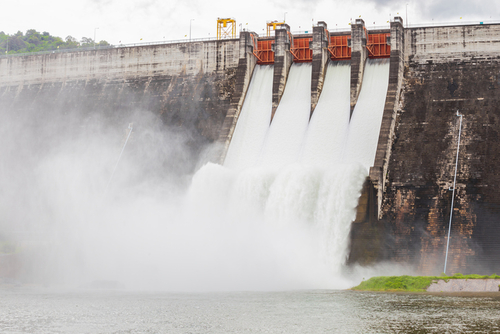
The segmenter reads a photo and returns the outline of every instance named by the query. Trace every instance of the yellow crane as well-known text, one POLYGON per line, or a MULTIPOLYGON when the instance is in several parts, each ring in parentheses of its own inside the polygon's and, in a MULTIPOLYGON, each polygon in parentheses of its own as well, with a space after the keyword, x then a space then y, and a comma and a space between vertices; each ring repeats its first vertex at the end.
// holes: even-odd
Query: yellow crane
POLYGON ((276 27, 282 25, 286 24, 285 23, 283 20, 283 22, 279 22, 276 20, 274 21, 268 21, 267 24, 267 36, 269 37, 271 35, 271 31, 277 30, 276 29, 276 27))
POLYGON ((236 38, 236 22, 234 19, 230 18, 218 18, 217 23, 217 39, 232 38, 236 38))

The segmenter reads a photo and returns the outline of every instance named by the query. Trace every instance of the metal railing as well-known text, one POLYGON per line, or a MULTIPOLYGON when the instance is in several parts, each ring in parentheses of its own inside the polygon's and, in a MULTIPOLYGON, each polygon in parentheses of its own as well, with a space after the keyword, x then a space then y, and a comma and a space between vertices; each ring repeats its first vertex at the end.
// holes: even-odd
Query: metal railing
POLYGON ((385 24, 387 25, 374 25, 372 26, 366 25, 366 28, 368 31, 373 30, 389 30, 390 28, 390 23, 385 24))
MULTIPOLYGON (((176 40, 162 41, 151 42, 133 43, 103 46, 87 47, 60 49, 43 51, 23 53, 16 53, 10 54, 0 55, 0 58, 5 58, 21 56, 26 56, 59 53, 78 52, 87 51, 102 50, 111 49, 132 47, 145 46, 157 45, 172 44, 182 43, 197 42, 212 41, 216 41, 218 39, 215 37, 210 37, 208 38, 197 38, 176 40)), ((232 40, 230 39, 222 39, 222 41, 232 40)))
POLYGON ((500 20, 486 20, 484 21, 471 21, 449 22, 435 22, 419 24, 410 24, 404 23, 404 27, 412 28, 427 27, 453 26, 475 25, 479 25, 500 24, 500 20))
MULTIPOLYGON (((26 56, 59 53, 77 52, 86 51, 101 50, 121 48, 157 45, 182 43, 212 41, 216 41, 217 37, 210 37, 206 38, 193 38, 191 39, 187 38, 176 40, 148 42, 122 44, 103 46, 72 48, 23 53, 4 54, 0 55, 0 59, 5 58, 21 56, 26 56)), ((435 22, 420 24, 409 24, 405 23, 404 26, 408 28, 422 28, 429 27, 452 26, 491 24, 500 24, 500 20, 487 20, 483 21, 473 21, 451 22, 435 22)), ((342 32, 351 31, 350 25, 347 27, 343 27, 327 28, 331 32, 342 32)), ((367 30, 380 30, 389 29, 391 25, 387 24, 388 25, 374 26, 366 26, 367 30)), ((305 34, 312 34, 312 26, 310 30, 294 31, 291 33, 296 35, 305 34)), ((258 37, 266 37, 264 33, 258 37)), ((270 37, 274 36, 274 32, 272 32, 270 37)), ((235 39, 239 39, 239 34, 238 34, 235 39)), ((232 39, 222 39, 227 41, 232 39)))

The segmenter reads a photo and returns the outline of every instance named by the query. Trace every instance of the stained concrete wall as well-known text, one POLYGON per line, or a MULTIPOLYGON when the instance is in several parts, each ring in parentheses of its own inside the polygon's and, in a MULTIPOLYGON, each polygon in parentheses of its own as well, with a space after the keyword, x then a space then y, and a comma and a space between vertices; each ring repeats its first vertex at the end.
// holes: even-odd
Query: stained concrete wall
POLYGON ((381 260, 413 265, 422 274, 440 274, 443 269, 450 211, 458 133, 459 119, 456 115, 457 109, 464 115, 457 176, 457 181, 448 262, 448 274, 457 272, 490 274, 500 272, 500 242, 500 180, 498 170, 500 163, 500 105, 499 101, 500 77, 500 25, 413 28, 404 30, 404 77, 401 95, 401 102, 396 111, 396 119, 387 170, 382 176, 385 184, 379 217, 371 217, 373 223, 354 231, 352 243, 358 245, 350 259, 357 258, 354 262, 365 263, 381 260))
POLYGON ((438 62, 457 62, 463 57, 488 57, 496 54, 500 49, 500 24, 490 24, 488 25, 474 25, 415 28, 405 29, 405 60, 417 63, 424 63, 429 61, 438 62))
POLYGON ((169 44, 107 49, 90 51, 59 53, 0 58, 0 86, 11 86, 25 83, 34 84, 41 83, 96 79, 103 80, 151 77, 162 75, 181 75, 192 76, 210 74, 236 68, 240 57, 239 40, 225 40, 221 41, 213 41, 169 44))
POLYGON ((271 122, 274 116, 285 89, 290 68, 293 62, 293 56, 290 52, 290 48, 293 43, 293 38, 290 32, 290 27, 286 24, 278 26, 275 32, 275 37, 274 50, 275 54, 273 82, 272 107, 271 122))
POLYGON ((366 47, 368 36, 365 27, 365 22, 361 19, 356 19, 355 23, 351 27, 351 61, 350 96, 350 102, 351 116, 358 99, 361 88, 365 65, 366 60, 368 56, 368 51, 366 47))
POLYGON ((236 127, 237 123, 246 95, 257 60, 253 55, 254 47, 254 42, 257 38, 256 33, 245 31, 240 33, 240 58, 235 80, 236 80, 234 94, 231 100, 230 108, 227 113, 222 127, 220 131, 219 140, 221 145, 218 163, 223 164, 236 127))
MULTIPOLYGON (((240 49, 240 39, 157 45, 89 51, 20 56, 0 59, 0 109, 5 119, 16 114, 31 118, 33 130, 51 126, 50 120, 54 118, 71 123, 78 114, 79 122, 98 117, 104 122, 125 129, 130 122, 138 122, 141 114, 152 114, 157 125, 184 137, 183 147, 175 158, 165 164, 180 173, 192 173, 199 156, 209 144, 218 141, 225 117, 231 106, 239 102, 238 90, 245 89, 237 84, 237 72, 241 59, 246 59, 246 51, 240 49)), ((136 138, 147 130, 140 131, 140 124, 136 124, 135 131, 136 138)))
POLYGON ((330 35, 327 29, 327 23, 320 21, 317 26, 313 27, 313 38, 311 47, 313 55, 312 64, 311 93, 311 117, 318 102, 323 88, 324 80, 326 73, 327 63, 330 57, 330 54, 328 50, 330 35))

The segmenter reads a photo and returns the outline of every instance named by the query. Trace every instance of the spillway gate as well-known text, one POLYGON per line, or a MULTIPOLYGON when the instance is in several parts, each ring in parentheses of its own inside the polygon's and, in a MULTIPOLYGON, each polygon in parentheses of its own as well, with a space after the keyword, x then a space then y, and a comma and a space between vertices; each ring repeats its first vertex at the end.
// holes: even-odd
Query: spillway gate
MULTIPOLYGON (((368 58, 389 58, 391 50, 390 43, 390 33, 375 33, 371 34, 367 33, 368 40, 364 42, 368 54, 368 58)), ((313 38, 311 37, 294 37, 289 32, 289 38, 291 41, 289 50, 293 57, 293 62, 299 63, 308 62, 312 62, 313 58, 313 51, 311 47, 313 38)), ((351 60, 351 35, 332 35, 329 37, 328 50, 331 61, 346 60, 351 60)), ((254 47, 253 55, 257 58, 257 64, 261 65, 274 64, 275 54, 274 48, 275 40, 270 38, 260 39, 252 36, 254 47)))

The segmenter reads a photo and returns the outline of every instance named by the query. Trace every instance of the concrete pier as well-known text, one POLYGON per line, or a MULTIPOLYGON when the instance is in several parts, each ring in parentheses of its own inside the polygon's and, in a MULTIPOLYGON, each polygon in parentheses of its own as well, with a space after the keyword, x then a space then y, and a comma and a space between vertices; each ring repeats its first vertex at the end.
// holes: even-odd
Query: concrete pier
POLYGON ((275 53, 273 85, 272 104, 272 108, 271 123, 285 89, 289 70, 293 62, 293 56, 290 52, 290 47, 293 43, 293 38, 290 32, 290 27, 286 24, 278 26, 275 32, 275 36, 274 51, 275 53))
POLYGON ((368 37, 366 32, 364 20, 360 19, 356 19, 355 24, 351 24, 351 91, 350 95, 351 117, 361 89, 365 64, 368 54, 366 47, 368 37))
POLYGON ((396 17, 391 24, 391 48, 389 82, 381 127, 379 137, 375 159, 373 166, 370 170, 370 180, 376 190, 376 211, 377 219, 380 218, 383 195, 388 168, 391 151, 390 149, 394 138, 397 111, 401 109, 402 96, 402 89, 404 66, 404 34, 403 21, 401 17, 396 17))
POLYGON ((325 75, 326 73, 327 63, 330 57, 328 50, 330 35, 327 29, 327 24, 321 20, 313 29, 313 33, 312 50, 313 54, 312 67, 311 92, 311 117, 317 104, 323 87, 325 75))

